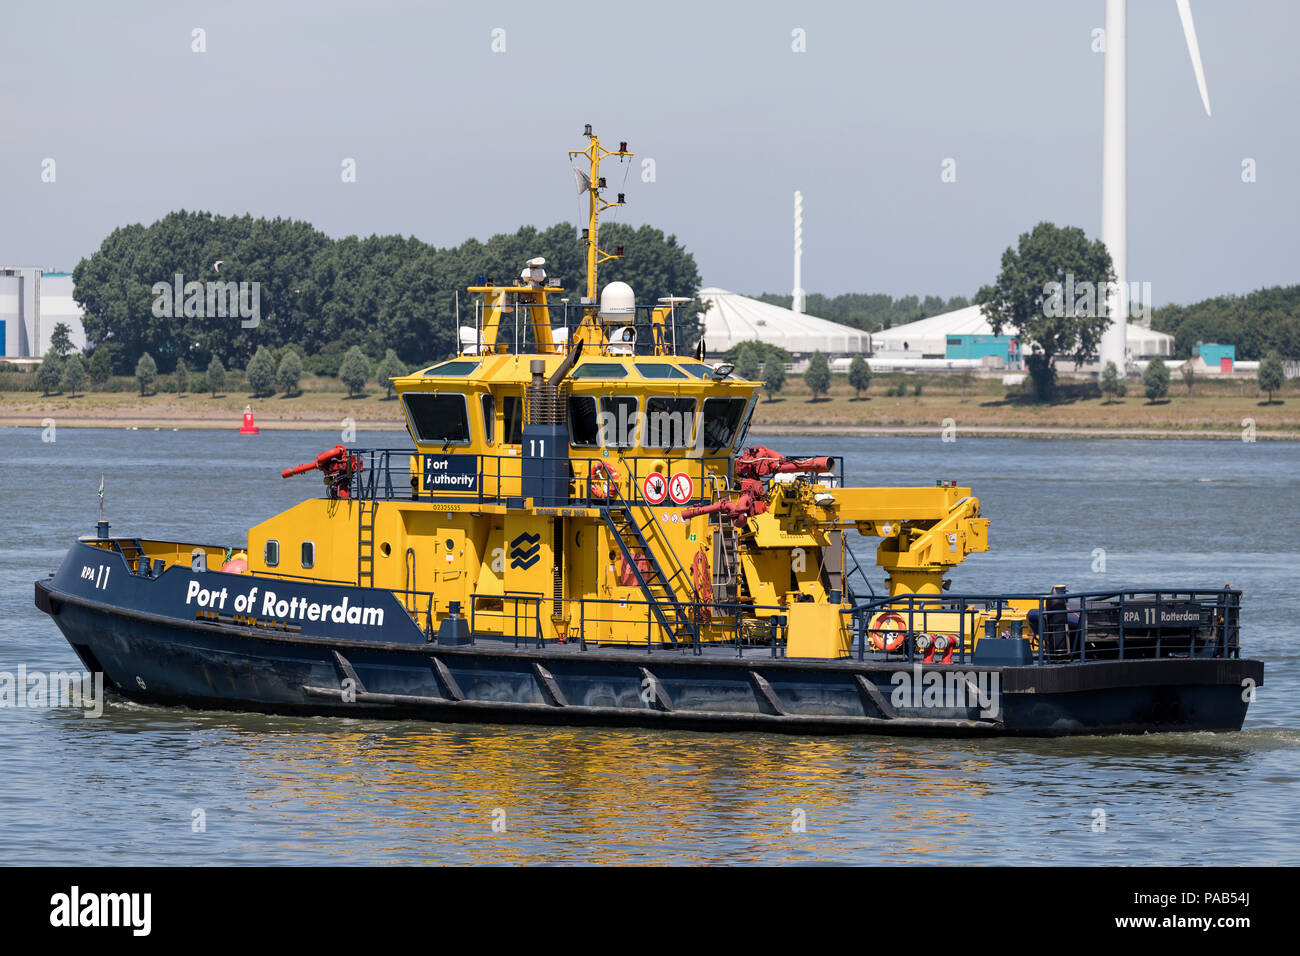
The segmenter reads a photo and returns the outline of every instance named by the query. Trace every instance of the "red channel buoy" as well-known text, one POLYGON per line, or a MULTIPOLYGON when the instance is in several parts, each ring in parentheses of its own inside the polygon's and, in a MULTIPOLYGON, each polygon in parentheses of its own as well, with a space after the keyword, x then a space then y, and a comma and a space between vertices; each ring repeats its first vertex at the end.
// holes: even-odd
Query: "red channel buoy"
POLYGON ((251 406, 246 406, 243 415, 243 421, 238 434, 245 435, 254 435, 259 434, 259 428, 255 425, 253 412, 251 410, 251 406))

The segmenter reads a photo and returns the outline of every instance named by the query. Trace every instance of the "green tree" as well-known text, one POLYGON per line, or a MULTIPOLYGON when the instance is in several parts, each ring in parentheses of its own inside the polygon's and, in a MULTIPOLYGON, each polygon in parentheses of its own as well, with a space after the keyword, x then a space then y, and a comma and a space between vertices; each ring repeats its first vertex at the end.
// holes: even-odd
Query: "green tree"
POLYGON ((386 397, 393 398, 393 389, 392 378, 404 376, 406 372, 406 368, 392 349, 388 349, 376 372, 379 381, 386 387, 386 397))
POLYGON ((214 356, 208 365, 207 372, 208 385, 214 398, 226 388, 226 369, 218 357, 214 356))
POLYGON ((106 344, 102 344, 96 347, 90 358, 88 375, 90 382, 97 386, 102 386, 107 383, 112 374, 113 367, 110 347, 106 344))
POLYGON ((1101 390, 1106 397, 1105 403, 1110 403, 1116 397, 1123 397, 1126 393, 1127 387, 1125 381, 1120 375, 1116 365, 1113 361, 1108 361, 1101 376, 1100 385, 1101 390))
POLYGON ((1273 393, 1281 390, 1285 383, 1284 367, 1280 356, 1276 353, 1270 353, 1260 363, 1257 375, 1257 381, 1259 389, 1268 393, 1268 403, 1273 404, 1273 393))
POLYGON ((36 385, 41 388, 44 395, 49 396, 52 391, 60 387, 63 368, 63 360, 56 352, 50 351, 44 357, 36 373, 36 385))
POLYGON ((274 394, 276 386, 276 365, 269 349, 264 345, 259 347, 253 358, 249 361, 245 371, 249 386, 254 397, 262 397, 274 394))
POLYGON ((750 380, 757 380, 762 373, 763 358, 759 350, 749 347, 749 343, 741 343, 737 352, 736 373, 739 378, 750 380))
POLYGON ((1143 385, 1147 399, 1152 402, 1165 398, 1168 393, 1171 377, 1168 367, 1159 356, 1155 356, 1148 363, 1143 375, 1143 385))
POLYGON ((276 380, 279 387, 287 396, 297 393, 299 389, 299 385, 303 370, 303 365, 301 359, 296 351, 288 350, 282 359, 276 374, 276 380))
POLYGON ((785 384, 786 376, 784 363, 778 356, 773 355, 768 357, 762 371, 764 386, 768 393, 769 398, 781 392, 785 384))
POLYGON ((1189 358, 1181 365, 1181 373, 1183 381, 1187 388, 1189 398, 1193 393, 1193 388, 1195 380, 1195 368, 1193 360, 1189 358))
POLYGON ((71 340, 71 329, 66 323, 60 322, 55 325, 51 335, 50 350, 61 358, 65 358, 76 349, 71 340))
POLYGON ((86 371, 85 366, 80 356, 74 354, 65 360, 61 376, 61 388, 69 393, 70 397, 75 397, 78 390, 84 384, 86 377, 86 371))
POLYGON ((144 352, 136 363, 135 375, 140 389, 141 396, 145 396, 153 388, 157 374, 157 365, 150 353, 144 352))
POLYGON ((359 347, 353 346, 345 355, 339 369, 339 378, 347 386, 349 397, 363 393, 366 381, 370 376, 371 370, 369 361, 359 347))
POLYGON ((1017 249, 1007 248, 1003 254, 1000 274, 992 286, 982 286, 975 298, 997 335, 1007 326, 1014 326, 1023 340, 1033 347, 1026 360, 1037 399, 1049 402, 1054 392, 1057 358, 1072 358, 1077 366, 1094 354, 1110 318, 1103 314, 1107 284, 1114 281, 1111 257, 1101 240, 1089 242, 1081 229, 1041 222, 1030 232, 1020 235, 1017 249))
POLYGON ((855 389, 855 398, 860 399, 862 392, 868 390, 871 382, 871 371, 870 366, 866 360, 861 354, 856 354, 850 364, 848 375, 849 385, 855 389))
POLYGON ((805 383, 813 395, 813 401, 828 393, 831 383, 831 374, 827 358, 821 351, 815 351, 810 359, 808 367, 804 374, 805 383))
POLYGON ((183 359, 178 359, 174 373, 177 385, 178 394, 185 394, 189 382, 189 370, 183 359))

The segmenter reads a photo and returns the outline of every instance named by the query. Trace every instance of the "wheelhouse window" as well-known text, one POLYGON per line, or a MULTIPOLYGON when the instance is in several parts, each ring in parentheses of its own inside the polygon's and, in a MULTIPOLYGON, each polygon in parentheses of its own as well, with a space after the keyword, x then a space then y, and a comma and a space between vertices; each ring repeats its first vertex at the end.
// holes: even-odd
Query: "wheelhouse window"
POLYGON ((647 379, 687 379, 687 375, 674 365, 663 363, 635 362, 638 372, 647 379))
POLYGON ((601 444, 607 447, 622 448, 635 447, 638 419, 638 399, 633 396, 608 396, 600 398, 600 408, 601 444))
POLYGON ((482 420, 485 443, 491 446, 494 442, 495 418, 495 397, 490 393, 486 393, 481 396, 482 420))
POLYGON ((578 365, 570 375, 570 379, 575 380, 589 378, 603 379, 620 378, 625 378, 628 374, 627 366, 621 363, 586 362, 578 365))
POLYGON ((280 542, 276 539, 268 539, 264 546, 264 562, 267 567, 277 567, 280 561, 280 542))
POLYGON ((652 397, 647 400, 645 430, 642 443, 646 448, 685 448, 691 445, 694 428, 696 400, 692 398, 668 397, 652 397))
POLYGON ((303 570, 311 569, 314 565, 314 542, 310 541, 303 541, 301 545, 300 564, 303 570))
POLYGON ((711 377, 712 371, 709 366, 701 363, 689 362, 681 362, 680 367, 686 370, 697 378, 706 379, 711 377))
POLYGON ((451 361, 427 369, 423 374, 427 376, 464 376, 472 374, 478 368, 481 363, 476 361, 465 361, 451 361))
POLYGON ((570 396, 567 403, 568 411, 568 423, 571 447, 598 447, 600 435, 596 398, 592 396, 570 396))
POLYGON ((713 451, 729 448, 739 432, 748 403, 746 398, 737 397, 733 398, 709 398, 704 401, 702 426, 703 430, 703 446, 706 450, 713 451))
POLYGON ((470 434, 466 398, 463 394, 451 392, 441 393, 407 392, 404 397, 408 415, 419 443, 445 445, 470 443, 470 434))
POLYGON ((518 445, 522 443, 523 411, 523 404, 520 396, 507 395, 502 398, 502 420, 503 442, 507 444, 518 445))

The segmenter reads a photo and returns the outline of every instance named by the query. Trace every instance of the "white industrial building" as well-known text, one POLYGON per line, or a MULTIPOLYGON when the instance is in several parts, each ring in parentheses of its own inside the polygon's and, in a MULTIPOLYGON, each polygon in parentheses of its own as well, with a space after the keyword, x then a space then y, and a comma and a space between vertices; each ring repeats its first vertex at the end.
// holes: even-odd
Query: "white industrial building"
POLYGON ((866 354, 871 350, 872 336, 865 331, 712 287, 700 290, 699 297, 706 307, 701 320, 706 349, 711 354, 720 354, 743 342, 756 340, 784 348, 795 356, 808 355, 817 351, 830 355, 858 353, 866 354))
MULTIPOLYGON (((980 364, 980 359, 998 351, 1011 366, 1023 360, 1022 344, 1014 327, 1004 326, 1000 336, 994 336, 992 328, 978 304, 873 333, 872 338, 874 357, 883 365, 919 367, 961 367, 965 364, 980 364)), ((1158 355, 1167 359, 1173 355, 1174 340, 1172 336, 1131 322, 1126 329, 1127 350, 1130 360, 1144 360, 1158 355)))
POLYGON ((48 351, 52 334, 57 324, 64 323, 69 327, 71 343, 79 350, 84 349, 86 342, 82 321, 84 311, 73 298, 73 281, 71 273, 53 272, 34 267, 0 267, 0 345, 4 346, 0 357, 8 359, 38 359, 48 351))

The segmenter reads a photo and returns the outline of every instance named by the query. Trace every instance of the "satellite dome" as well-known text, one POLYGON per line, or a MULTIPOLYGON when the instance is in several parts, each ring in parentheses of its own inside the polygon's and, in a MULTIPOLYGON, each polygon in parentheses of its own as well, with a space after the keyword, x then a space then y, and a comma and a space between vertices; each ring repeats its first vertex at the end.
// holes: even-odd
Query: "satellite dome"
POLYGON ((601 293, 600 314, 603 322, 624 322, 635 316, 635 297, 632 288, 626 283, 619 281, 615 281, 606 285, 601 293))

